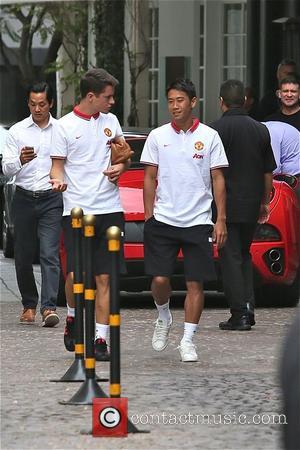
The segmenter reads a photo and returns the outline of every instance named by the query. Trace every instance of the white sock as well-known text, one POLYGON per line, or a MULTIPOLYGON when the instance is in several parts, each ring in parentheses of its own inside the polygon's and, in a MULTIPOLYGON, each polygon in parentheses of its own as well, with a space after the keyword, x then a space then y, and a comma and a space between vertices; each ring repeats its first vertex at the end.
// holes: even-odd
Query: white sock
POLYGON ((96 339, 103 338, 106 342, 108 333, 109 327, 109 325, 96 323, 95 338, 96 339))
POLYGON ((75 309, 74 307, 70 307, 67 303, 67 316, 71 317, 75 317, 75 309))
POLYGON ((171 321, 171 315, 170 311, 169 306, 170 301, 168 300, 165 304, 161 305, 160 305, 155 302, 155 304, 157 308, 159 316, 158 318, 165 322, 170 323, 171 321))
POLYGON ((183 341, 192 341, 193 337, 197 330, 198 324, 186 322, 184 322, 184 334, 182 340, 183 341))

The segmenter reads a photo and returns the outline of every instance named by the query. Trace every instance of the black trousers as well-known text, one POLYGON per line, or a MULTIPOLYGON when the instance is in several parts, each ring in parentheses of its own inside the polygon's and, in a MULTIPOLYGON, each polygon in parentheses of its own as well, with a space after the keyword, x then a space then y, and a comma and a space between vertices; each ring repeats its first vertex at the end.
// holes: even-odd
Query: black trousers
POLYGON ((244 315, 247 311, 247 302, 254 310, 255 301, 254 294, 252 260, 250 252, 250 247, 256 227, 256 223, 227 223, 227 228, 228 236, 225 246, 219 250, 219 258, 225 295, 229 303, 230 307, 231 313, 235 315, 244 315))

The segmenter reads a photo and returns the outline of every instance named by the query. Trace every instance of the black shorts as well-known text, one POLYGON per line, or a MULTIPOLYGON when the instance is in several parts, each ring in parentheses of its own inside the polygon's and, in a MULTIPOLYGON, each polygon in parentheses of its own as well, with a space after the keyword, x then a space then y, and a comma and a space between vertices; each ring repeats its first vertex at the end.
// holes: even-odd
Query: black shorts
POLYGON ((212 225, 201 225, 184 228, 172 226, 158 221, 153 217, 146 221, 144 228, 144 242, 145 270, 148 275, 169 277, 173 274, 177 256, 181 248, 184 260, 184 272, 186 281, 195 281, 202 282, 216 279, 213 257, 213 247, 211 237, 213 229, 212 225))
MULTIPOLYGON (((114 213, 99 215, 95 215, 96 222, 95 225, 95 236, 91 238, 93 242, 92 246, 93 256, 93 265, 94 275, 109 274, 111 266, 111 256, 108 250, 108 242, 106 236, 106 230, 111 226, 118 226, 122 233, 120 255, 120 273, 126 273, 126 267, 124 257, 123 243, 124 241, 124 215, 121 211, 116 213, 114 213)), ((67 272, 74 272, 73 240, 73 230, 71 224, 71 216, 64 216, 63 219, 64 241, 67 254, 67 272)), ((83 238, 81 242, 85 242, 83 238)), ((84 251, 82 253, 84 257, 84 251)))

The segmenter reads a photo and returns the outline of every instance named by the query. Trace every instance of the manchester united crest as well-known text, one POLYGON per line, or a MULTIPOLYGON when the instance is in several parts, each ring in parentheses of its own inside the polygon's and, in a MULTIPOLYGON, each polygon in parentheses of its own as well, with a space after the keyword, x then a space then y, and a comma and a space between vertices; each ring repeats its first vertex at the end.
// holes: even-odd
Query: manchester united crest
POLYGON ((112 132, 109 128, 105 128, 104 131, 105 135, 109 137, 111 137, 112 136, 112 132))
POLYGON ((198 151, 202 150, 204 148, 204 144, 200 141, 198 141, 194 144, 194 148, 198 151))

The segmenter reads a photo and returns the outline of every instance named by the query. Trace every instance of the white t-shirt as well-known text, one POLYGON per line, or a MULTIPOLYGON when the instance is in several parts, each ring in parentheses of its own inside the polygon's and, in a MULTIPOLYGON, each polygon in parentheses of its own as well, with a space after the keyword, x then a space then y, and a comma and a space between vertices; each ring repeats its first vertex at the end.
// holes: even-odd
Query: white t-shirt
POLYGON ((122 136, 122 129, 116 116, 110 113, 91 116, 82 114, 75 107, 72 112, 63 117, 58 121, 59 125, 53 137, 53 145, 50 157, 65 159, 64 169, 67 189, 63 194, 64 210, 63 215, 70 215, 72 207, 82 207, 84 214, 104 214, 124 211, 121 205, 118 186, 108 180, 108 177, 102 174, 111 164, 111 158, 110 141, 114 138, 122 136))
POLYGON ((229 166, 222 142, 217 132, 208 126, 199 123, 196 118, 193 125, 187 132, 177 129, 175 125, 170 123, 151 131, 146 142, 140 159, 142 164, 154 165, 158 167, 156 196, 154 206, 154 215, 157 220, 178 227, 189 227, 202 224, 212 224, 211 215, 212 192, 211 185, 211 169, 229 166))

